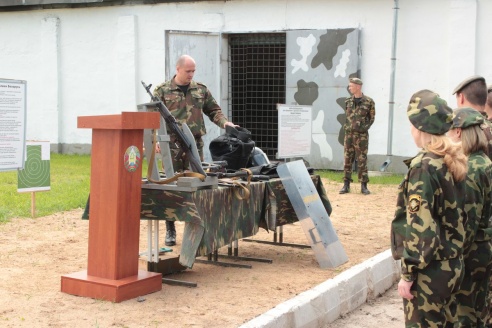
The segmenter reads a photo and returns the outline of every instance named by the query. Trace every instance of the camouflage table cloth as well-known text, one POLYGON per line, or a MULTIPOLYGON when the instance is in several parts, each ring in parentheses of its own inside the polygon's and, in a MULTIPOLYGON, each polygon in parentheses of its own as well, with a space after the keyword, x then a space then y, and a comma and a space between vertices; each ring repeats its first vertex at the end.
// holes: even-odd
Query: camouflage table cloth
MULTIPOLYGON (((177 220, 186 222, 183 237, 180 259, 180 263, 191 268, 195 257, 209 254, 213 251, 229 244, 235 240, 255 235, 260 227, 269 230, 274 230, 279 226, 295 222, 298 220, 280 179, 272 179, 266 182, 254 182, 250 184, 250 197, 246 200, 240 200, 235 197, 233 187, 220 187, 216 189, 201 189, 194 192, 171 191, 142 188, 141 219, 162 220, 177 220)), ((319 176, 311 176, 324 206, 330 215, 332 208, 319 176)))
MULTIPOLYGON (((196 256, 206 255, 221 247, 228 245, 235 240, 255 235, 260 227, 269 230, 274 230, 279 226, 295 222, 298 220, 280 179, 272 179, 266 182, 251 182, 250 187, 250 197, 245 200, 240 200, 234 196, 234 187, 226 186, 220 186, 215 189, 200 189, 193 192, 161 190, 142 187, 141 206, 141 220, 176 220, 186 222, 182 239, 182 244, 180 256, 180 263, 185 266, 191 268, 196 256)), ((312 180, 329 215, 331 214, 332 208, 319 176, 312 176, 312 180)), ((82 218, 88 218, 88 204, 82 218)))

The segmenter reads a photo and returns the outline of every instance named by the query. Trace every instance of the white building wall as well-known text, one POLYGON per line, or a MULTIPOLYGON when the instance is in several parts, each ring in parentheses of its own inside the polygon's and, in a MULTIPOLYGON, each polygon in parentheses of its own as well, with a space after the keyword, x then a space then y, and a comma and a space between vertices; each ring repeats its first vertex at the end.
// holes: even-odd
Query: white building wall
POLYGON ((492 84, 492 66, 490 60, 490 55, 492 51, 492 43, 486 41, 490 39, 491 33, 491 23, 492 1, 479 0, 477 7, 477 19, 476 26, 477 30, 476 37, 476 64, 475 69, 477 74, 484 76, 487 80, 487 84, 492 84))
MULTIPOLYGON (((140 84, 140 79, 155 85, 164 80, 165 65, 164 30, 177 30, 220 32, 259 32, 282 31, 294 29, 361 28, 361 76, 364 81, 364 92, 376 101, 376 120, 370 131, 369 155, 387 156, 388 118, 394 0, 233 0, 231 1, 191 2, 164 4, 0 12, 0 78, 27 80, 27 139, 48 140, 53 144, 76 145, 68 151, 77 151, 77 145, 91 144, 91 131, 77 128, 77 116, 110 114, 136 110, 136 105, 149 100, 140 84)), ((456 84, 469 75, 481 74, 492 83, 492 69, 487 56, 492 46, 486 42, 492 10, 492 0, 399 0, 393 143, 392 155, 410 157, 416 152, 410 133, 406 113, 407 102, 415 91, 426 88, 436 91, 454 107, 456 103, 451 93, 456 84)), ((220 90, 212 90, 217 100, 225 96, 220 90)), ((199 80, 200 70, 199 66, 195 78, 199 80)))

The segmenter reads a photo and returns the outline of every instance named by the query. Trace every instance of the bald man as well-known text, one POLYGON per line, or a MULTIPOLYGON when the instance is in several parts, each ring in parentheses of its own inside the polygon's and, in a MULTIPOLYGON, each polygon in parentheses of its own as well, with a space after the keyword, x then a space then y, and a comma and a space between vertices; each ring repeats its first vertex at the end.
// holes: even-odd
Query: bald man
MULTIPOLYGON (((196 68, 195 60, 190 55, 183 55, 177 60, 176 67, 176 73, 172 79, 157 86, 154 91, 154 95, 160 98, 168 108, 171 113, 180 124, 186 123, 190 129, 194 137, 200 156, 201 161, 203 161, 203 151, 204 143, 201 137, 206 134, 205 122, 203 114, 207 115, 211 121, 221 128, 228 126, 236 126, 226 118, 218 104, 207 87, 203 84, 193 80, 196 68)), ((179 150, 176 144, 176 135, 170 134, 171 141, 170 145, 173 164, 173 168, 177 172, 186 170, 189 166, 189 162, 184 153, 178 159, 179 150)), ((176 234, 174 221, 166 221, 166 231, 165 246, 172 246, 176 245, 176 234)))

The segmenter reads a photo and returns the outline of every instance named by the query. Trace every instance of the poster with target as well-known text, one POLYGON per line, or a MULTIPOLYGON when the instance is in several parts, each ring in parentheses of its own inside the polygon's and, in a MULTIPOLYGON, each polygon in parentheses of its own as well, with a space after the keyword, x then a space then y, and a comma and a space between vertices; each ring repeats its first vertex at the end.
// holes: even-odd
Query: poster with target
POLYGON ((25 192, 46 191, 50 190, 50 145, 48 141, 27 141, 26 144, 25 162, 24 169, 18 170, 18 192, 25 192))

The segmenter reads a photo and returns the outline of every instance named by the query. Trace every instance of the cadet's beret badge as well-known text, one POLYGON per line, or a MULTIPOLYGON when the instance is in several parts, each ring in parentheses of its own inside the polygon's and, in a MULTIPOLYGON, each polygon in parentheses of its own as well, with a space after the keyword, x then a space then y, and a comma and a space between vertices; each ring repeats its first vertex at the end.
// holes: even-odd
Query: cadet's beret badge
POLYGON ((419 211, 420 210, 421 202, 421 196, 419 195, 411 195, 409 198, 408 209, 410 213, 415 213, 419 211))

